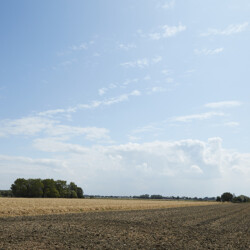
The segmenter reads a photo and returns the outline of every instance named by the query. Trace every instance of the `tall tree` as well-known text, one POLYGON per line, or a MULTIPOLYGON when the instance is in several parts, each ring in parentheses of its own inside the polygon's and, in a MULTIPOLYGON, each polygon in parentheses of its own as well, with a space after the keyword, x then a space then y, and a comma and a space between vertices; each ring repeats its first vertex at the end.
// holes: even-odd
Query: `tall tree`
POLYGON ((15 180, 14 184, 11 185, 11 189, 13 193, 14 196, 19 197, 28 197, 28 181, 22 178, 19 178, 15 180))

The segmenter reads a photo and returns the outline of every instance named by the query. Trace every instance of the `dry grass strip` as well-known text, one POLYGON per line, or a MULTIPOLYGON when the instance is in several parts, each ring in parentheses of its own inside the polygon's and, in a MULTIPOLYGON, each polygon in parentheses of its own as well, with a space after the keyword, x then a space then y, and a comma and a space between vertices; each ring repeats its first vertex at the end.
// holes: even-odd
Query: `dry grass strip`
POLYGON ((96 211, 119 210, 132 210, 155 209, 176 207, 199 206, 219 204, 215 202, 195 201, 177 201, 155 200, 137 200, 107 199, 71 199, 49 198, 0 198, 0 217, 19 216, 39 215, 50 214, 59 214, 72 213, 87 212, 96 211))

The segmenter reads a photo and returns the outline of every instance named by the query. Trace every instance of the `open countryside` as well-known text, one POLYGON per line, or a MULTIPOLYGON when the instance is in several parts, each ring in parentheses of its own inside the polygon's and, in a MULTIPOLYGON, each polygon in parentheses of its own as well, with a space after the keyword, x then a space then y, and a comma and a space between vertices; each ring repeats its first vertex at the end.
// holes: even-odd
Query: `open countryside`
MULTIPOLYGON (((156 201, 144 202, 114 201, 98 200, 94 201, 90 200, 86 204, 98 205, 106 209, 114 208, 119 209, 124 208, 130 205, 130 208, 144 208, 144 210, 114 211, 101 211, 88 213, 84 213, 32 216, 0 217, 0 248, 3 249, 250 249, 250 203, 241 204, 225 203, 218 205, 202 206, 198 203, 194 206, 190 206, 188 201, 184 207, 161 208, 162 204, 183 205, 182 203, 176 202, 160 202, 156 201), (151 209, 153 204, 160 209, 151 209)), ((27 200, 20 199, 19 205, 27 204, 27 200)), ((36 204, 32 198, 31 203, 36 204)), ((38 198, 38 203, 43 202, 38 198)), ((82 204, 87 200, 81 200, 82 204)), ((0 199, 1 202, 6 199, 0 199)), ((14 202, 19 199, 13 199, 14 202)), ((44 200, 45 203, 49 200, 44 200)))
POLYGON ((0 250, 77 250, 81 249, 128 250, 190 250, 203 249, 250 250, 250 71, 250 0, 72 0, 45 0, 41 1, 23 0, 0 1, 0 228, 0 250))

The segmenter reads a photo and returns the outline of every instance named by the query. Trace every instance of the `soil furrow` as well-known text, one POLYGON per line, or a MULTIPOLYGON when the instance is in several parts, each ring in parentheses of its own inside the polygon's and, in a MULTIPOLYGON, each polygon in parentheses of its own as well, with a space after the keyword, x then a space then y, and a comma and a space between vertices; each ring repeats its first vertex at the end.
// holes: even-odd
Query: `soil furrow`
POLYGON ((121 211, 98 212, 58 215, 28 216, 24 217, 6 218, 0 218, 0 249, 112 249, 250 249, 250 204, 227 204, 222 205, 161 209, 155 210, 121 211))

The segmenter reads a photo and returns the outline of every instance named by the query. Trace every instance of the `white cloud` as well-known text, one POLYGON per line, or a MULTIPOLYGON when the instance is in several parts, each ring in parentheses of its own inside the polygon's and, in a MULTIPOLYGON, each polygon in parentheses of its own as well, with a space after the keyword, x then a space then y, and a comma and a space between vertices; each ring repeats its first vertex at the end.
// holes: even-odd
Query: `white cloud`
POLYGON ((153 40, 160 40, 162 37, 161 33, 150 33, 149 35, 149 39, 150 38, 153 40))
POLYGON ((161 56, 157 56, 153 58, 152 61, 155 65, 156 64, 162 61, 162 57, 161 56))
POLYGON ((29 157, 16 156, 0 155, 0 174, 1 188, 9 189, 14 180, 18 178, 51 178, 60 179, 66 177, 62 174, 64 171, 69 172, 67 166, 67 162, 61 159, 43 158, 37 158, 37 159, 29 157))
POLYGON ((130 142, 134 142, 140 140, 141 138, 137 136, 132 135, 128 135, 128 138, 130 142))
POLYGON ((98 90, 98 94, 101 96, 105 94, 107 92, 107 88, 102 88, 98 90))
POLYGON ((24 117, 19 119, 11 120, 4 120, 0 122, 0 137, 15 136, 37 136, 43 134, 47 136, 55 136, 66 137, 70 138, 70 137, 83 135, 86 140, 93 141, 101 141, 110 142, 109 132, 106 128, 88 127, 81 127, 65 125, 61 124, 59 121, 52 119, 36 116, 24 117))
POLYGON ((161 74, 167 75, 167 76, 172 74, 173 72, 173 71, 169 69, 165 69, 161 71, 163 73, 161 74))
POLYGON ((174 81, 174 79, 170 77, 168 77, 164 80, 168 83, 173 83, 174 81))
POLYGON ((3 161, 16 162, 16 161, 27 164, 35 164, 51 166, 60 166, 61 162, 60 160, 51 159, 47 158, 40 158, 36 159, 28 157, 16 156, 0 155, 0 159, 1 163, 3 161))
POLYGON ((200 49, 195 49, 194 52, 196 55, 205 55, 205 56, 218 54, 222 52, 223 52, 224 48, 217 48, 215 49, 204 49, 198 50, 200 49))
POLYGON ((135 140, 139 140, 141 138, 136 136, 139 134, 145 134, 149 135, 147 134, 157 133, 162 130, 161 125, 160 123, 151 123, 151 124, 140 127, 136 129, 132 130, 130 135, 128 135, 129 139, 135 140))
POLYGON ((142 58, 134 61, 130 61, 122 63, 121 62, 121 66, 128 68, 135 68, 137 67, 143 69, 141 68, 145 68, 151 65, 157 64, 162 61, 162 57, 160 56, 156 56, 151 59, 147 58, 142 58))
POLYGON ((78 45, 73 45, 69 48, 72 50, 75 51, 79 50, 77 51, 82 50, 87 50, 88 48, 88 47, 87 43, 82 43, 78 45))
POLYGON ((130 95, 133 96, 140 96, 141 94, 141 92, 137 90, 135 90, 131 92, 130 95))
POLYGON ((227 27, 224 29, 211 29, 211 28, 206 32, 201 34, 201 36, 221 35, 223 35, 227 36, 243 32, 244 31, 247 29, 249 23, 247 22, 245 22, 241 24, 232 24, 227 27))
POLYGON ((56 126, 50 127, 45 130, 45 134, 51 136, 75 136, 84 135, 86 139, 91 141, 104 140, 109 140, 109 132, 108 130, 104 128, 92 127, 80 127, 72 126, 57 124, 56 126))
POLYGON ((58 114, 64 114, 70 112, 74 112, 72 108, 72 110, 70 109, 52 109, 54 110, 49 110, 41 112, 38 113, 39 116, 46 116, 51 117, 58 114))
POLYGON ((120 88, 122 86, 126 86, 132 83, 137 83, 138 82, 138 78, 133 78, 135 79, 129 79, 125 80, 121 85, 120 83, 120 88))
POLYGON ((147 75, 142 79, 146 81, 151 80, 151 76, 149 75, 147 75))
POLYGON ((238 122, 227 122, 223 124, 225 125, 223 126, 230 127, 237 127, 241 124, 238 122))
POLYGON ((242 103, 238 101, 222 101, 220 102, 214 102, 205 104, 205 107, 210 108, 216 108, 214 109, 223 108, 228 108, 237 107, 242 105, 242 103))
POLYGON ((33 145, 35 148, 41 151, 48 152, 58 152, 77 153, 85 153, 89 150, 88 149, 82 146, 65 142, 64 143, 64 139, 55 137, 51 137, 49 138, 42 138, 34 140, 33 145))
POLYGON ((136 48, 136 45, 134 44, 121 44, 123 43, 119 44, 119 48, 123 50, 126 50, 127 51, 131 49, 136 48))
POLYGON ((167 89, 160 86, 155 86, 151 88, 147 91, 147 94, 151 94, 156 93, 166 92, 167 90, 167 89))
POLYGON ((101 97, 102 96, 108 92, 110 90, 117 88, 125 88, 129 85, 135 83, 139 82, 138 81, 138 78, 133 78, 135 79, 126 79, 124 82, 120 83, 112 83, 105 87, 98 89, 98 93, 101 97))
POLYGON ((225 116, 225 114, 221 112, 205 112, 207 113, 194 114, 192 115, 180 116, 172 118, 171 120, 175 122, 190 122, 194 120, 204 120, 209 119, 213 117, 220 116, 225 116))
POLYGON ((81 104, 76 107, 76 109, 91 109, 96 108, 102 106, 109 106, 118 103, 126 101, 128 101, 130 96, 139 96, 141 94, 140 91, 136 90, 134 90, 129 93, 123 94, 119 96, 106 99, 105 99, 101 101, 93 101, 92 103, 88 104, 81 104))
POLYGON ((202 174, 203 172, 200 167, 196 165, 192 165, 190 168, 191 172, 202 174))
POLYGON ((67 60, 60 63, 59 66, 61 66, 66 67, 71 65, 77 61, 76 59, 70 59, 72 60, 67 60))
POLYGON ((234 150, 227 150, 222 147, 222 140, 219 138, 211 138, 206 142, 198 140, 163 141, 159 141, 144 143, 130 143, 118 145, 85 147, 74 144, 69 144, 59 140, 47 139, 41 140, 36 140, 34 145, 37 149, 53 153, 57 153, 55 159, 35 159, 22 157, 8 156, 0 156, 0 183, 12 184, 6 182, 6 178, 9 182, 13 176, 24 177, 22 176, 30 177, 34 176, 42 178, 46 175, 56 179, 61 178, 67 180, 74 181, 82 187, 86 193, 118 195, 145 193, 158 193, 166 195, 186 195, 197 196, 218 195, 225 191, 248 194, 245 190, 249 190, 250 172, 250 153, 240 153, 234 150))
POLYGON ((101 54, 97 52, 96 51, 93 55, 93 57, 97 57, 101 56, 101 54))
POLYGON ((31 136, 41 132, 49 128, 56 126, 57 122, 57 121, 42 117, 36 116, 32 116, 28 117, 24 117, 19 119, 11 120, 4 120, 0 121, 0 136, 17 135, 31 136))
MULTIPOLYGON (((73 107, 68 108, 64 109, 54 109, 41 112, 38 113, 38 116, 47 117, 54 117, 58 115, 62 115, 67 116, 80 110, 87 109, 94 109, 103 106, 109 106, 118 103, 126 101, 128 101, 130 96, 140 96, 141 94, 142 93, 138 90, 134 90, 129 93, 122 94, 118 96, 104 99, 105 100, 95 100, 87 104, 79 104, 73 107)), ((130 82, 135 82, 135 80, 131 80, 130 82)), ((1 136, 1 131, 0 134, 1 136)), ((0 125, 1 127, 1 123, 0 125)))
POLYGON ((166 2, 162 5, 160 6, 164 9, 173 9, 175 5, 175 0, 171 0, 166 2))
POLYGON ((179 33, 186 30, 186 26, 185 26, 181 24, 177 25, 179 26, 173 26, 165 25, 163 26, 163 30, 164 30, 162 35, 165 39, 165 37, 170 37, 174 36, 179 33))
POLYGON ((133 68, 135 67, 144 68, 149 66, 149 60, 146 58, 141 58, 143 59, 139 59, 135 61, 132 61, 121 63, 121 66, 127 67, 131 67, 133 68))
POLYGON ((160 32, 156 32, 149 34, 149 37, 153 40, 158 40, 162 38, 174 37, 175 36, 179 33, 186 30, 186 26, 180 24, 177 26, 173 26, 165 25, 161 27, 161 31, 160 32))

